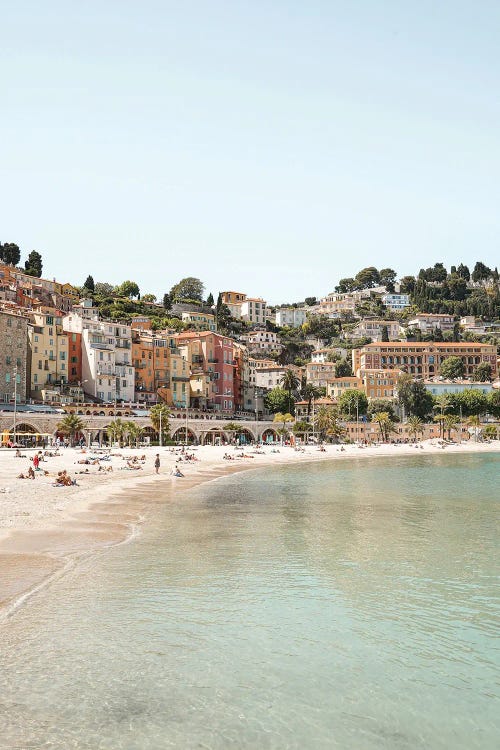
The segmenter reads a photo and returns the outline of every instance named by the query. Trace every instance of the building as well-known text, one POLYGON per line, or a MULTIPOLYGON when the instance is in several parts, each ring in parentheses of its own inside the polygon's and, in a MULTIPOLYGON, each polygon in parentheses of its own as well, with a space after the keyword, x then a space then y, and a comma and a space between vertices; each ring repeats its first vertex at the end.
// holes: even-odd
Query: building
POLYGON ((404 372, 398 369, 390 370, 365 370, 361 369, 359 372, 359 377, 361 381, 362 389, 369 399, 382 398, 394 399, 397 395, 397 388, 399 379, 404 372))
POLYGON ((267 314, 267 302, 262 298, 256 298, 246 297, 241 306, 241 319, 249 323, 257 325, 265 325, 267 314))
POLYGON ((316 362, 311 362, 306 364, 306 376, 307 382, 319 387, 326 387, 329 381, 335 378, 335 372, 337 363, 326 361, 322 363, 316 362))
POLYGON ((132 330, 130 326, 122 323, 115 323, 82 317, 77 309, 62 319, 62 327, 67 334, 81 334, 81 380, 85 393, 104 403, 113 403, 119 401, 134 402, 135 388, 135 372, 132 360, 132 330))
POLYGON ((0 402, 8 403, 13 402, 15 395, 17 402, 24 402, 29 391, 30 380, 29 375, 28 336, 28 318, 20 313, 0 309, 0 402))
POLYGON ((199 330, 210 331, 216 331, 215 315, 199 311, 191 310, 181 312, 182 321, 199 330))
POLYGON ((489 382, 475 382, 468 380, 459 380, 453 381, 447 380, 434 379, 424 381, 425 387, 435 396, 450 394, 461 393, 466 390, 475 390, 487 394, 493 390, 493 384, 489 382))
POLYGON ((382 301, 385 306, 394 311, 399 311, 403 310, 410 305, 410 296, 407 294, 389 293, 382 295, 382 301))
POLYGON ((234 351, 234 342, 229 338, 215 332, 200 332, 189 331, 177 334, 174 338, 179 349, 188 363, 192 374, 205 375, 204 384, 204 392, 199 394, 201 407, 213 409, 218 412, 229 414, 233 413, 235 408, 235 382, 234 377, 236 362, 234 351))
POLYGON ((294 328, 302 326, 307 321, 307 312, 309 308, 282 307, 277 309, 275 315, 275 325, 282 327, 289 327, 294 328))
POLYGON ((37 400, 43 400, 42 391, 61 390, 70 382, 68 334, 63 329, 61 314, 54 310, 47 312, 40 310, 33 310, 28 313, 30 322, 28 328, 28 334, 30 354, 30 397, 37 400))
POLYGON ((361 390, 362 388, 362 382, 360 378, 356 377, 341 377, 337 378, 334 378, 328 381, 326 387, 327 396, 333 399, 338 399, 345 391, 354 389, 361 390))
POLYGON ((280 351, 282 347, 279 337, 275 332, 265 330, 252 332, 245 336, 241 336, 242 340, 246 340, 249 350, 274 351, 280 351))
POLYGON ((454 316, 447 314, 439 314, 419 313, 407 322, 408 328, 416 328, 422 332, 434 331, 438 329, 442 331, 453 330, 455 323, 454 316))
POLYGON ((353 370, 357 375, 358 370, 400 369, 419 378, 428 379, 438 375, 442 362, 449 357, 459 357, 463 362, 466 375, 471 376, 479 364, 486 363, 490 365, 494 376, 497 372, 497 360, 496 347, 493 345, 465 342, 377 342, 352 350, 353 370))
POLYGON ((270 390, 277 387, 282 387, 283 378, 287 370, 291 370, 300 378, 302 372, 301 368, 291 365, 284 366, 273 363, 273 366, 260 367, 255 370, 255 381, 257 389, 270 390))
POLYGON ((311 361, 317 363, 321 363, 328 362, 329 355, 337 355, 340 359, 344 359, 347 357, 348 351, 347 349, 340 347, 334 347, 330 348, 322 348, 314 350, 311 354, 311 361))
POLYGON ((243 302, 246 298, 246 293, 231 291, 220 292, 222 303, 227 306, 230 312, 232 317, 236 319, 241 319, 241 306, 243 302))
POLYGON ((369 338, 373 341, 381 341, 383 329, 386 327, 389 341, 397 340, 401 338, 402 329, 400 323, 396 321, 373 318, 365 318, 360 321, 353 330, 352 336, 355 338, 369 338))
POLYGON ((297 421, 307 421, 313 424, 314 417, 318 409, 322 407, 334 410, 337 406, 337 400, 326 397, 321 397, 321 398, 309 401, 305 400, 299 401, 295 403, 295 416, 297 421))

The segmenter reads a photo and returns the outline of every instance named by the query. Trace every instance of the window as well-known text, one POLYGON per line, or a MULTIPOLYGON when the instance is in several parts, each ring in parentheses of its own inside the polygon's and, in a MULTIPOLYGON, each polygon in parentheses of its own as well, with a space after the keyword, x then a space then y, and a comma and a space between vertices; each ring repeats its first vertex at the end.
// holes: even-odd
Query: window
POLYGON ((6 364, 9 365, 11 364, 11 358, 12 357, 8 356, 6 358, 6 364))
POLYGON ((5 378, 6 383, 10 383, 11 379, 11 377, 10 373, 6 373, 5 378))

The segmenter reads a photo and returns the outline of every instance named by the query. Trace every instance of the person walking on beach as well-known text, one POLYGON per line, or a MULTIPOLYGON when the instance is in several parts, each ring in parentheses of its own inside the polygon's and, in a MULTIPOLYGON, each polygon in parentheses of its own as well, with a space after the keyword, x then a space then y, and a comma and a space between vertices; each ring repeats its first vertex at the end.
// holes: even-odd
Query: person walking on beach
POLYGON ((160 463, 160 459, 159 454, 156 454, 155 463, 154 461, 155 473, 157 474, 159 473, 160 463))

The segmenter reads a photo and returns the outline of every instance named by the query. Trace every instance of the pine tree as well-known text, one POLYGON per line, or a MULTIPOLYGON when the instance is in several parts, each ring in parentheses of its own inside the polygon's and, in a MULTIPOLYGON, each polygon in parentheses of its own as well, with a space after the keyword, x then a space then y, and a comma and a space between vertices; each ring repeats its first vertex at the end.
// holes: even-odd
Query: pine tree
POLYGON ((41 254, 34 250, 30 252, 27 260, 25 262, 25 269, 27 274, 37 278, 41 278, 43 263, 41 254))
POLYGON ((89 275, 86 280, 84 284, 84 287, 91 292, 95 292, 95 285, 93 277, 89 275))

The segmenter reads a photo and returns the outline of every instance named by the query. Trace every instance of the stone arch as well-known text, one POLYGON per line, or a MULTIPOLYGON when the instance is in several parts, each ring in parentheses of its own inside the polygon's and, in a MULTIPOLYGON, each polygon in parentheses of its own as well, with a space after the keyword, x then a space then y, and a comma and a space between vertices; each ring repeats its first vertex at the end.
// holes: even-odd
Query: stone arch
MULTIPOLYGON (((174 431, 172 435, 172 440, 177 442, 184 443, 186 439, 186 428, 181 426, 174 431)), ((187 431, 188 439, 188 444, 197 444, 197 437, 195 433, 192 429, 188 427, 187 431)))
POLYGON ((200 441, 202 445, 214 445, 218 442, 223 443, 223 442, 228 443, 230 442, 227 433, 222 429, 218 427, 214 427, 207 430, 202 431, 200 441))
POLYGON ((261 437, 261 441, 264 443, 270 443, 279 442, 279 436, 277 431, 273 427, 268 427, 262 432, 261 437))
POLYGON ((256 438, 253 432, 249 428, 245 427, 246 428, 242 428, 240 432, 236 434, 237 442, 242 445, 247 444, 254 442, 256 438))

